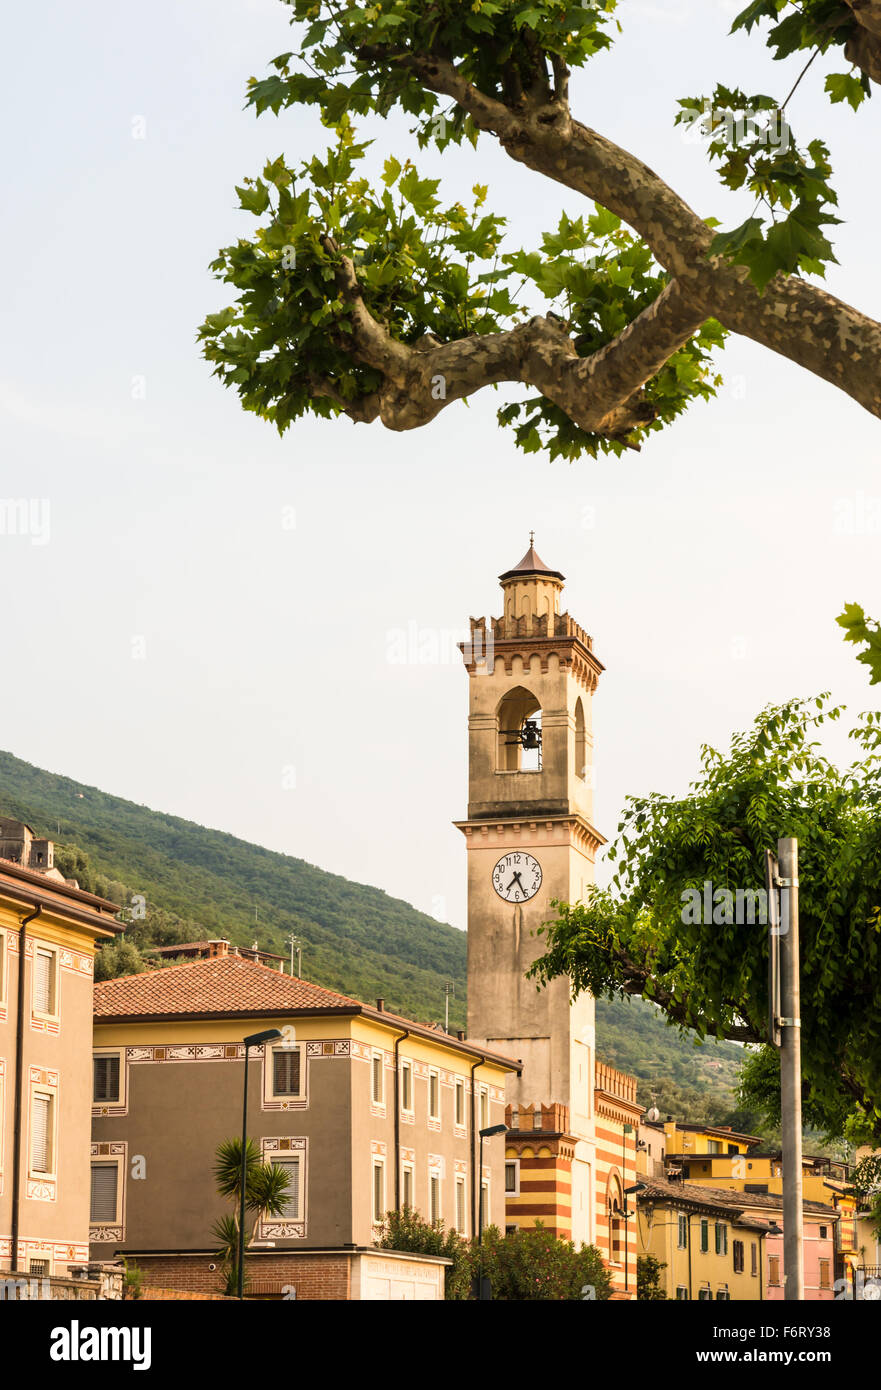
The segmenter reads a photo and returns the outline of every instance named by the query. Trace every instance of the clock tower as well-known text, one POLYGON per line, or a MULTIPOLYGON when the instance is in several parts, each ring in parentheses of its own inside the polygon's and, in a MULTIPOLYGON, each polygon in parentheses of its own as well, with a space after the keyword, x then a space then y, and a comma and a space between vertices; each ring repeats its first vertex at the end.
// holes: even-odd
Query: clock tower
POLYGON ((549 1182, 535 1182, 535 1202, 508 1201, 508 1221, 531 1226, 536 1215, 561 1236, 588 1242, 595 1240, 597 1202, 594 1001, 586 992, 571 1004, 568 980, 559 978, 540 990, 525 972, 544 949, 536 928, 555 916, 551 901, 578 902, 594 878, 595 851, 606 841, 593 826, 591 703, 603 667, 585 630, 560 605, 564 576, 540 560, 531 541, 524 559, 500 576, 504 599, 500 618, 471 620, 471 641, 462 647, 469 678, 469 798, 467 819, 456 823, 466 838, 468 869, 468 1038, 523 1061, 522 1077, 513 1078, 508 1095, 513 1137, 539 1128, 551 1152, 549 1178, 557 1174, 556 1190, 549 1193, 549 1182))

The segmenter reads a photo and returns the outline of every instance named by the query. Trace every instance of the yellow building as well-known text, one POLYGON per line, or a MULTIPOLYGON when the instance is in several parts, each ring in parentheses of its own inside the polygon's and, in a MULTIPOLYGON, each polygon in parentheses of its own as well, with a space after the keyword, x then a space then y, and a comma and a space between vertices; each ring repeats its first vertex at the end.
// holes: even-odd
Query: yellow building
POLYGON ((680 1181, 652 1178, 638 1197, 637 1220, 638 1254, 654 1256, 662 1265, 661 1282, 668 1299, 683 1301, 758 1301, 764 1297, 765 1264, 763 1242, 771 1226, 770 1219, 724 1192, 680 1181))
MULTIPOLYGON (((755 1195, 770 1194, 783 1195, 783 1166, 781 1153, 757 1154, 755 1150, 761 1142, 759 1137, 735 1132, 728 1128, 667 1122, 663 1126, 666 1172, 687 1182, 755 1195)), ((829 1225, 835 1232, 834 1279, 853 1283, 856 1268, 865 1262, 860 1255, 860 1236, 857 1229, 857 1201, 849 1185, 849 1166, 822 1156, 803 1155, 802 1164, 803 1201, 824 1206, 839 1218, 829 1225)))

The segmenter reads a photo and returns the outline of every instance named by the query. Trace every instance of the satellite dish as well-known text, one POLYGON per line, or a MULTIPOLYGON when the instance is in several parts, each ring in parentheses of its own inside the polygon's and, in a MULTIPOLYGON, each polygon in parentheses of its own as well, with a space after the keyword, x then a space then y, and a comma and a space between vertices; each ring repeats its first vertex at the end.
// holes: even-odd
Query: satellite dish
POLYGON ((656 1105, 652 1105, 646 1113, 646 1120, 649 1122, 657 1122, 660 1118, 660 1113, 656 1105))

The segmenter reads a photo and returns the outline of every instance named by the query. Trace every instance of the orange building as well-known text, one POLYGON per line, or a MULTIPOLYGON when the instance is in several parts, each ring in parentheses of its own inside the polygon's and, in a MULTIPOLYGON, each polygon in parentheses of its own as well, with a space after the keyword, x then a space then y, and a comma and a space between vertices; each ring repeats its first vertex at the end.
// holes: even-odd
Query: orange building
POLYGON ((0 1270, 48 1278, 65 1276, 88 1259, 90 1192, 89 1154, 92 1071, 92 996, 95 947, 121 933, 117 905, 80 890, 54 867, 52 841, 40 838, 24 823, 0 816, 0 1270))

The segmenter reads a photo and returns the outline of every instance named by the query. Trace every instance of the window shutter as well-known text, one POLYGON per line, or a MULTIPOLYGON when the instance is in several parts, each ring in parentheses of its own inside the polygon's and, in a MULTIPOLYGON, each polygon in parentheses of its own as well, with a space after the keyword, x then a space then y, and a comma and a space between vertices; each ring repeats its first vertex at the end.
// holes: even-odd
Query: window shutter
POLYGON ((375 1164, 373 1172, 374 1184, 374 1222, 378 1223, 383 1221, 384 1217, 383 1206, 383 1167, 379 1164, 375 1164))
POLYGON ((91 1222, 112 1222, 116 1220, 117 1201, 118 1167, 114 1164, 93 1164, 91 1170, 91 1197, 90 1218, 91 1222))
POLYGON ((46 953, 39 951, 35 954, 34 965, 34 1007, 38 1012, 49 1013, 51 1006, 51 977, 52 957, 46 953))
POLYGON ((460 1233, 464 1233, 465 1229, 465 1183, 458 1180, 456 1188, 456 1219, 457 1229, 460 1233))
POLYGON ((440 1205, 439 1178, 435 1175, 431 1175, 430 1180, 430 1219, 433 1224, 440 1219, 440 1205))
POLYGON ((95 1057, 94 1062, 94 1101, 117 1101, 119 1097, 119 1057, 95 1057))
POLYGON ((31 1161, 31 1169, 35 1172, 45 1173, 49 1171, 50 1143, 49 1123, 51 1101, 48 1096, 33 1096, 32 1109, 31 1161))
POLYGON ((372 1059, 373 1093, 373 1099, 374 1103, 381 1104, 383 1097, 383 1060, 381 1056, 374 1055, 372 1059))
POLYGON ((280 1158, 273 1156, 271 1160, 274 1165, 284 1170, 288 1174, 289 1184, 284 1199, 284 1208, 279 1219, 298 1220, 300 1213, 300 1158, 280 1158))
POLYGON ((413 1180, 413 1174, 410 1168, 403 1169, 403 1206, 410 1209, 413 1209, 413 1192, 412 1188, 413 1180))
POLYGON ((298 1047, 284 1049, 280 1048, 273 1052, 273 1089, 275 1095, 285 1095, 300 1096, 300 1051, 298 1047))

